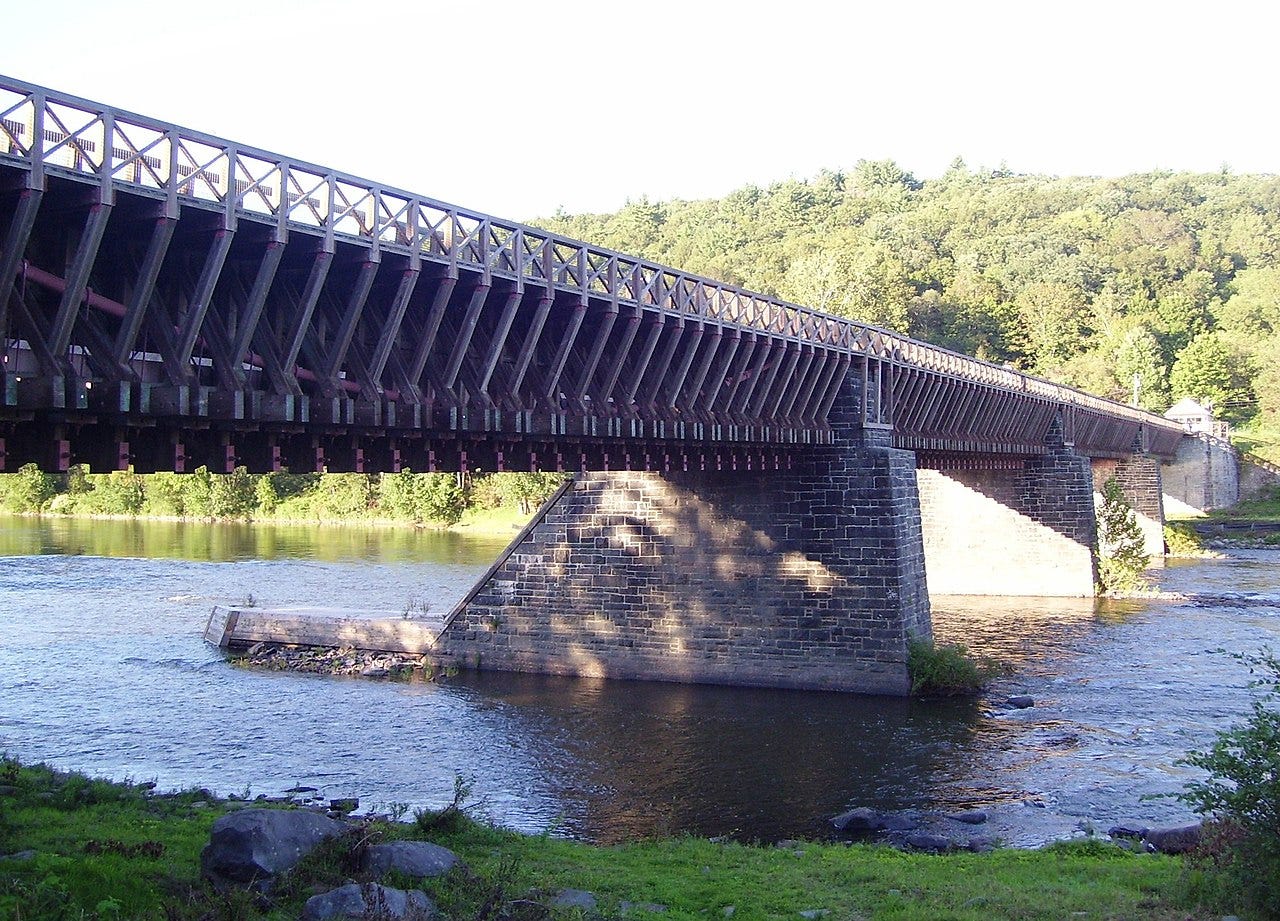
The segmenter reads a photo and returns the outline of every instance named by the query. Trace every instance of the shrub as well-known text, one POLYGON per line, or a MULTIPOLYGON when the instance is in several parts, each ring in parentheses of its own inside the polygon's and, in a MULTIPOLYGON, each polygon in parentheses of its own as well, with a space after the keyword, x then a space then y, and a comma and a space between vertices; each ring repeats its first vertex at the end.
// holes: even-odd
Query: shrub
POLYGON ((1198 534, 1190 524, 1183 522, 1167 523, 1163 530, 1164 539, 1168 554, 1177 557, 1197 557, 1205 554, 1205 548, 1198 534))
POLYGON ((1264 918, 1280 919, 1280 711, 1272 706, 1280 696, 1280 659, 1268 648, 1258 655, 1234 654, 1249 665, 1251 673, 1263 675, 1250 685, 1266 689, 1259 699, 1253 700, 1251 716, 1242 724, 1219 732, 1210 750, 1193 753, 1181 761, 1207 771, 1208 779, 1189 783, 1179 798, 1192 805, 1196 812, 1215 820, 1216 828, 1204 857, 1216 869, 1229 890, 1234 890, 1264 918))
POLYGON ((974 658, 964 645, 956 644, 937 646, 931 640, 912 638, 908 646, 908 669, 911 679, 911 693, 922 696, 952 696, 976 694, 1001 671, 999 664, 989 657, 974 658))

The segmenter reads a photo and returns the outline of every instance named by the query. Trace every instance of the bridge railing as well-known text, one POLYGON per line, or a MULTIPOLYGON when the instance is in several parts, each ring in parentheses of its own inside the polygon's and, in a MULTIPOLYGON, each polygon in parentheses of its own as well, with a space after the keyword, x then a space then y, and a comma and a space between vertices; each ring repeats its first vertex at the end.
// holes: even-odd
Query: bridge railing
POLYGON ((226 212, 229 221, 241 217, 277 224, 281 233, 295 229, 390 251, 507 279, 518 285, 534 285, 743 327, 1039 397, 1160 428, 1173 424, 1159 416, 894 333, 530 227, 76 97, 0 76, 0 160, 29 170, 33 184, 45 172, 102 184, 106 195, 118 185, 140 193, 226 212))

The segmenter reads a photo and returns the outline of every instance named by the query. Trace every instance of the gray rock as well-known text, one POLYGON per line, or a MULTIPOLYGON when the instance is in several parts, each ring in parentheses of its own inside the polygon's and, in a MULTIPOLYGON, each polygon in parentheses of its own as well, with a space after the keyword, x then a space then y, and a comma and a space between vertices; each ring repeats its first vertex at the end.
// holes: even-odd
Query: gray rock
POLYGON ((831 823, 837 830, 853 832, 874 830, 878 828, 879 814, 867 807, 858 807, 840 814, 831 819, 831 823))
POLYGON ((1148 829, 1142 838, 1150 848, 1163 853, 1174 854, 1185 853, 1198 845, 1202 837, 1202 827, 1199 822, 1187 825, 1172 827, 1148 829))
POLYGON ((1113 838, 1144 838, 1149 829, 1148 826, 1135 822, 1123 821, 1109 828, 1107 834, 1113 838))
POLYGON ((894 813, 881 813, 867 807, 858 807, 831 818, 831 823, 837 830, 849 832, 860 832, 884 830, 893 831, 910 831, 919 827, 917 820, 905 815, 894 813))
POLYGON ((909 847, 920 850, 938 853, 948 851, 954 847, 954 842, 949 838, 939 835, 924 833, 913 833, 906 837, 905 842, 909 847))
POLYGON ((351 883, 329 892, 314 896, 307 901, 302 912, 302 921, 328 921, 332 919, 385 919, 389 921, 427 921, 437 916, 437 908, 421 890, 406 891, 371 883, 362 885, 351 883))
POLYGON ((342 823, 308 811, 247 808, 221 817, 213 824, 210 841, 201 854, 202 873, 216 885, 243 884, 266 889, 275 876, 288 870, 324 840, 342 833, 347 827, 342 823))
POLYGON ((1034 698, 1027 695, 1017 695, 1009 697, 1005 703, 1010 707, 1016 709, 1024 709, 1033 707, 1035 704, 1034 698))
POLYGON ((974 825, 986 823, 988 819, 988 814, 982 810, 969 810, 962 812, 948 815, 948 818, 957 822, 974 825))
POLYGON ((894 813, 888 813, 879 815, 879 829, 890 831, 912 831, 919 828, 919 822, 910 816, 894 813))
POLYGON ((427 842, 415 841, 394 841, 369 847, 363 864, 367 872, 379 877, 391 871, 397 871, 413 878, 434 877, 445 875, 460 862, 454 852, 442 846, 427 842))
POLYGON ((580 909, 586 912, 594 912, 597 907, 597 901, 594 895, 588 891, 573 889, 561 889, 549 902, 550 906, 557 908, 580 909))
POLYGON ((362 670, 361 675, 368 678, 384 678, 389 675, 389 671, 386 667, 372 666, 362 670))
POLYGON ((991 836, 971 836, 966 845, 966 849, 972 852, 979 853, 986 853, 991 851, 996 847, 997 839, 991 836))

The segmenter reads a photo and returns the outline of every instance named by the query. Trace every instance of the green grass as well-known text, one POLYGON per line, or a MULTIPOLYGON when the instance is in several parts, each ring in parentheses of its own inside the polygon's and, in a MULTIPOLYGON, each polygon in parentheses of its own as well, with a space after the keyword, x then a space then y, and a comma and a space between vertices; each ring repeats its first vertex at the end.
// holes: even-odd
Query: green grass
POLYGON ((1231 441, 1241 451, 1255 455, 1271 463, 1280 465, 1280 429, 1256 427, 1232 430, 1231 441))
MULTIPOLYGON (((783 848, 685 838, 600 847, 542 836, 516 835, 465 819, 431 826, 430 836, 459 853, 469 868, 423 885, 450 919, 502 918, 510 901, 576 887, 596 894, 604 917, 618 917, 622 901, 667 905, 663 919, 718 919, 732 906, 734 919, 798 919, 802 910, 826 911, 828 919, 973 919, 1205 919, 1223 914, 1195 904, 1198 877, 1175 858, 1134 854, 1100 842, 1075 842, 1038 851, 998 850, 992 853, 930 856, 865 845, 802 843, 783 848)), ((156 797, 134 786, 103 784, 3 761, 14 792, 0 792, 0 854, 32 849, 38 856, 26 861, 0 861, 0 920, 156 918, 166 920, 296 918, 305 898, 357 874, 347 849, 381 838, 421 836, 423 823, 374 823, 305 861, 270 902, 257 903, 243 894, 218 895, 198 880, 198 854, 224 804, 197 808, 198 793, 156 797)))

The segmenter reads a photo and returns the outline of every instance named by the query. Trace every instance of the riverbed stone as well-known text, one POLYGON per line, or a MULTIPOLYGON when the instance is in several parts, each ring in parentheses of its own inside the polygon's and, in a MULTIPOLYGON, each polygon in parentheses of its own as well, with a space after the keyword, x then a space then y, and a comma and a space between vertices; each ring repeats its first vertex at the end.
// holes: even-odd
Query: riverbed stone
POLYGON ((460 863, 456 854, 447 848, 430 842, 412 841, 393 841, 369 847, 365 857, 365 870, 380 877, 393 870, 413 878, 436 877, 445 875, 460 863))
POLYGON ((1150 828, 1146 825, 1141 823, 1130 821, 1122 821, 1110 827, 1107 833, 1110 838, 1136 838, 1140 839, 1144 837, 1150 828))
POLYGON ((950 850, 955 846, 953 841, 945 836, 920 832, 906 835, 905 843, 913 849, 935 853, 940 853, 950 850))
POLYGON ((302 921, 329 921, 333 919, 357 919, 376 918, 388 921, 428 921, 437 917, 437 909, 433 902, 420 890, 405 891, 375 883, 360 884, 351 883, 308 899, 302 913, 302 921))
POLYGON ((976 809, 950 814, 949 813, 948 818, 954 821, 966 824, 974 825, 983 824, 988 821, 988 815, 985 811, 976 809))
POLYGON ((1016 709, 1025 709, 1033 707, 1035 704, 1034 698, 1028 695, 1017 695, 1009 697, 1005 703, 1010 707, 1016 709))
POLYGON ((587 912, 594 912, 597 908, 597 899, 591 892, 577 889, 561 889, 549 900, 549 905, 554 908, 577 909, 587 912))
POLYGON ((310 811, 248 808, 220 817, 213 825, 209 843, 201 853, 201 871, 215 886, 248 885, 261 889, 268 889, 276 876, 289 870, 323 841, 345 832, 346 824, 310 811))
POLYGON ((831 818, 831 823, 837 830, 850 833, 877 831, 911 831, 919 828, 919 822, 911 816, 900 813, 882 813, 868 807, 858 807, 831 818))
POLYGON ((1161 853, 1174 854, 1185 853, 1198 845, 1202 837, 1203 831, 1201 823, 1196 822, 1188 825, 1147 829, 1142 838, 1148 847, 1161 853))

